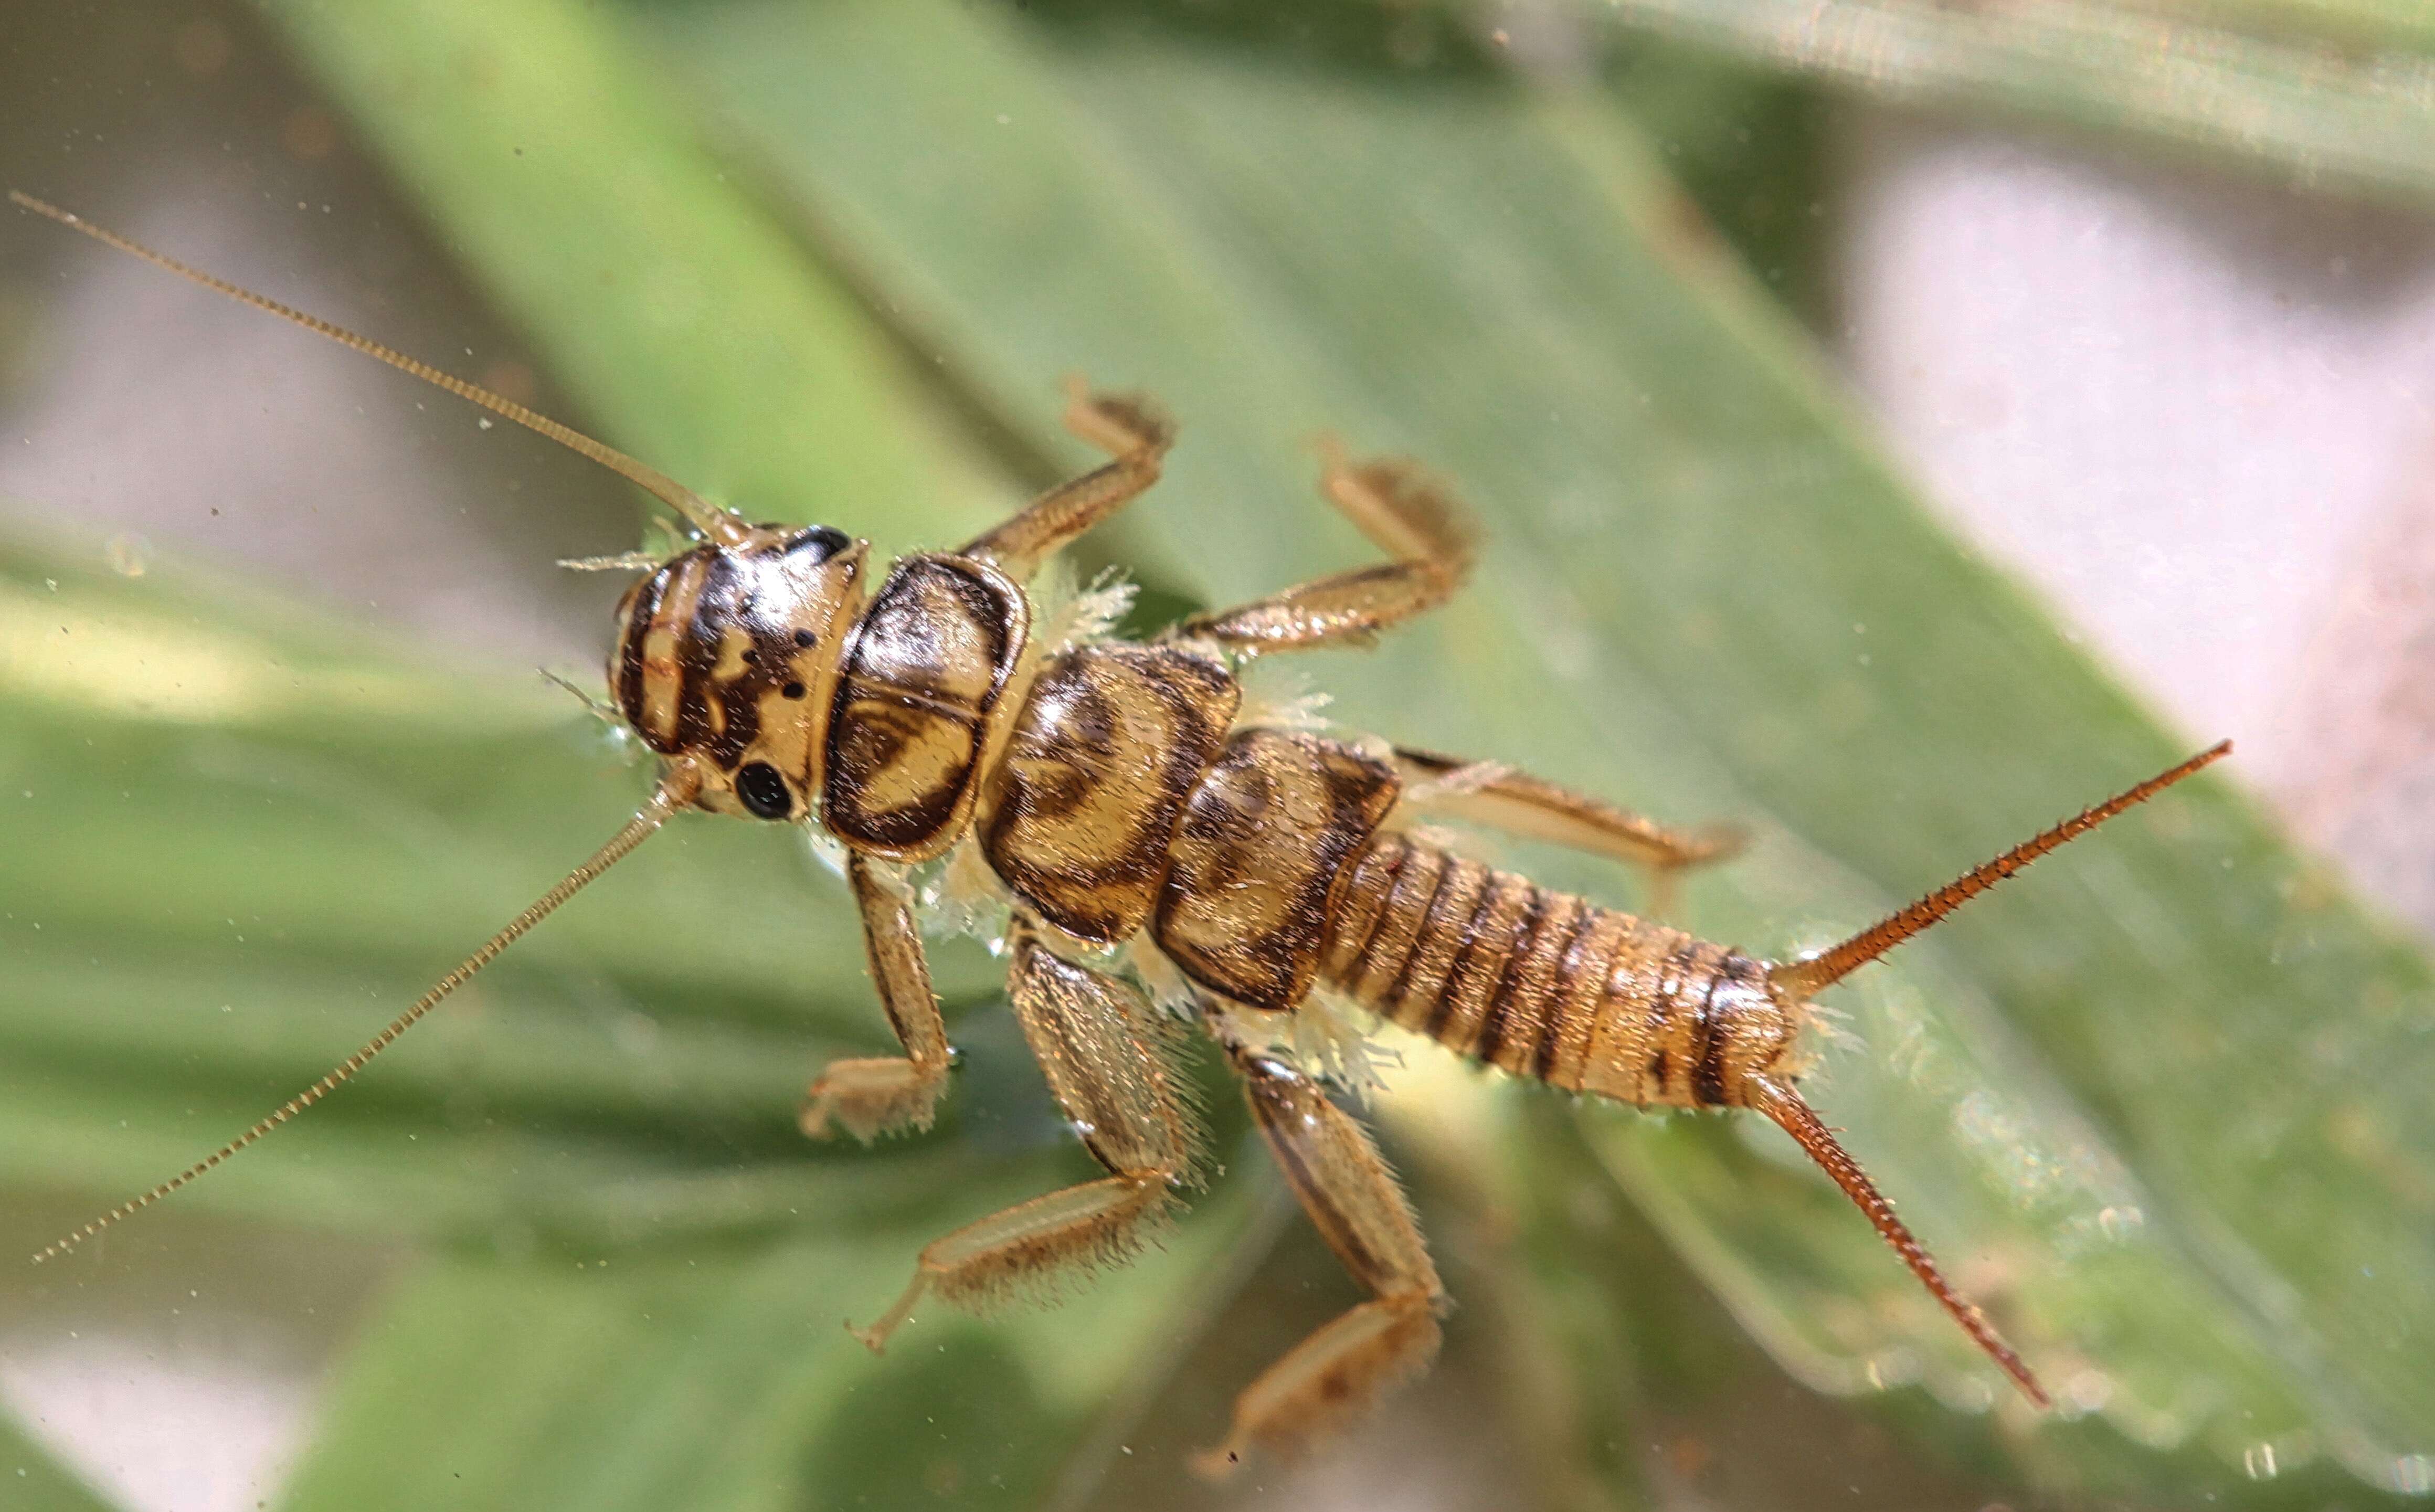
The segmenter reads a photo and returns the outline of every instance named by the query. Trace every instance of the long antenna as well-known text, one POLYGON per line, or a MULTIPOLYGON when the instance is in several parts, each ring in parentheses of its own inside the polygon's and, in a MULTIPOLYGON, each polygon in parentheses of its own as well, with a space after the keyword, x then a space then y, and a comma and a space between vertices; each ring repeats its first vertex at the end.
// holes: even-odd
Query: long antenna
POLYGON ((112 1225, 183 1188, 308 1108, 352 1078, 441 1001, 575 895, 637 847, 696 793, 699 780, 689 764, 672 769, 648 802, 610 842, 507 925, 373 1037, 327 1074, 215 1153, 169 1179, 81 1225, 31 1257, 38 1264, 63 1254, 112 1225))
POLYGON ((745 544, 750 529, 737 515, 706 500, 654 468, 526 407, 337 325, 195 269, 13 188, 8 195, 11 202, 214 291, 292 322, 389 365, 510 420, 561 444, 636 483, 672 508, 717 545, 732 547, 745 544))
POLYGON ((1891 1206, 1808 1105, 1789 1086, 1756 1074, 1749 1079, 1753 1105, 1783 1127, 1856 1204, 1934 1297, 1979 1347, 2004 1369, 2032 1401, 2042 1409, 2050 1406, 2050 1399, 2023 1362, 1988 1323, 1981 1310, 1960 1295, 1939 1270, 1932 1258, 1895 1214, 1891 1206))
POLYGON ((1806 999, 1886 953, 2045 855, 2231 753, 2232 742, 2226 739, 2170 769, 2042 833, 1821 954, 1770 968, 1770 981, 1799 998, 1806 999))

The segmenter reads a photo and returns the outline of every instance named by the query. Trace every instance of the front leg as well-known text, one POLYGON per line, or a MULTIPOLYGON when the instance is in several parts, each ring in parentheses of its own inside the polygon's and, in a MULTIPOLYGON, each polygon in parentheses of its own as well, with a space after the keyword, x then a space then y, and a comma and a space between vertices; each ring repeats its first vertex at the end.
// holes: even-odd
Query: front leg
POLYGON ((1048 491, 1014 516, 964 547, 961 554, 992 559, 1017 581, 1028 581, 1045 560, 1150 488, 1161 476, 1163 458, 1173 443, 1174 427, 1156 404, 1145 395, 1095 394, 1078 378, 1069 383, 1069 406, 1063 420, 1069 431, 1111 453, 1113 461, 1048 491))
POLYGON ((872 861, 858 852, 849 852, 848 876, 863 920, 868 965, 885 1012, 907 1056, 834 1061, 810 1086, 800 1122, 805 1135, 825 1138, 832 1121, 866 1143, 883 1133, 929 1127, 951 1064, 950 1050, 908 899, 900 886, 880 877, 872 861))

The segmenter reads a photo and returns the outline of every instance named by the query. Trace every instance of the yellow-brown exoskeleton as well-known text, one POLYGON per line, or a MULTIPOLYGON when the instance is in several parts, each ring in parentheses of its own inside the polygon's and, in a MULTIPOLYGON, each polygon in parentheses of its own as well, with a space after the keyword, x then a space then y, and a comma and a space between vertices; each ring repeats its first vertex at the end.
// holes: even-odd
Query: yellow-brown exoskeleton
POLYGON ((1092 636, 1045 646, 1027 586, 1047 559, 1156 482, 1172 429, 1149 401, 1074 391, 1068 426, 1113 458, 954 551, 907 556, 877 572, 864 544, 832 529, 750 525, 641 463, 497 396, 13 194, 18 204, 399 367, 584 453, 656 494, 699 532, 701 544, 652 567, 622 600, 609 680, 615 709, 663 762, 654 794, 620 833, 329 1075, 202 1162, 51 1245, 45 1260, 186 1184, 333 1090, 526 931, 686 807, 823 828, 842 844, 878 998, 904 1053, 832 1063, 808 1086, 803 1130, 869 1138, 929 1125, 952 1060, 904 870, 970 844, 961 860, 1006 902, 1010 999, 1054 1096, 1106 1174, 972 1223, 924 1249, 906 1292, 860 1336, 876 1350, 924 1299, 981 1305, 1068 1268, 1127 1257, 1197 1182, 1197 1131, 1151 993, 1184 1003, 1242 1075, 1254 1121, 1316 1227, 1369 1295, 1246 1387, 1209 1469, 1321 1440, 1434 1358, 1445 1295, 1409 1208, 1371 1137, 1293 1057, 1285 1026, 1322 989, 1509 1074, 1645 1107, 1752 1108, 1782 1126, 1838 1183, 1960 1326, 2040 1404, 2046 1400, 2029 1369, 1959 1295, 1796 1090, 1812 998, 2008 875, 2225 754, 2220 744, 2060 826, 1819 956, 1771 963, 1459 857, 1405 820, 1416 806, 1644 865, 1664 877, 1728 848, 1717 835, 1671 829, 1507 768, 1246 720, 1237 671, 1256 655, 1356 641, 1442 602, 1465 581, 1474 547, 1459 511, 1410 464, 1327 456, 1321 488, 1389 559, 1177 625, 1146 645, 1092 636))

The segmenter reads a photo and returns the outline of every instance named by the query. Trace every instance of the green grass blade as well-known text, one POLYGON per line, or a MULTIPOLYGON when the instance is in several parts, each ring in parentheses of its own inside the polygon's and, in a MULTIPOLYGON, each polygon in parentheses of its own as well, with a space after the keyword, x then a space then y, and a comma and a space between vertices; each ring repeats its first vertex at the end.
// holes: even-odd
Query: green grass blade
POLYGON ((1973 111, 1995 110, 2149 141, 2182 152, 2203 151, 2299 185, 2355 192, 2423 206, 2435 197, 2435 157, 2426 147, 2435 129, 2435 27, 2423 8, 2405 5, 2283 3, 2279 0, 2192 6, 2075 0, 1958 8, 1921 0, 1614 0, 1582 9, 1618 24, 1773 66, 1788 66, 1890 100, 1973 111))
POLYGON ((116 1512, 113 1503, 90 1488, 36 1445, 6 1414, 0 1414, 0 1489, 7 1505, 21 1512, 116 1512))
MULTIPOLYGON (((282 1502, 286 1512, 401 1507, 425 1512, 773 1512, 807 1506, 904 1506, 936 1498, 967 1507, 1033 1507, 1068 1473, 1064 1456, 1114 1388, 1171 1345, 1171 1330, 1247 1236, 1241 1193, 1201 1215, 1168 1247, 1097 1286, 1085 1304, 984 1327, 929 1309, 876 1361, 839 1326, 845 1315, 867 1317, 901 1286, 926 1230, 859 1222, 749 1253, 698 1252, 525 1263, 441 1260, 401 1287, 353 1358, 323 1438, 282 1502)), ((1082 1173, 1072 1159, 1035 1164, 1022 1185, 963 1184, 958 1201, 968 1216, 1082 1173)))
POLYGON ((576 7, 432 3, 384 8, 377 34, 359 26, 354 8, 265 1, 297 55, 346 106, 494 299, 530 331, 540 354, 613 443, 756 517, 807 520, 851 506, 855 529, 895 546, 937 538, 974 503, 944 465, 878 332, 836 285, 805 268, 785 236, 697 146, 688 124, 644 61, 576 7))

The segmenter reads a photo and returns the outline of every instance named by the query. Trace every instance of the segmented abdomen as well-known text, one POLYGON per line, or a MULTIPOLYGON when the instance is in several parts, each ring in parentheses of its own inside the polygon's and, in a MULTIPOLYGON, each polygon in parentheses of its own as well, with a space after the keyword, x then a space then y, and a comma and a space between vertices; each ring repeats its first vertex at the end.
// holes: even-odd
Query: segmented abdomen
POLYGON ((1370 842, 1340 895, 1321 965, 1325 980, 1380 1016, 1510 1073, 1645 1105, 1716 1106, 1742 1102, 1744 1078, 1776 1064, 1790 1047, 1793 1021, 1769 988, 1764 965, 1735 950, 1543 886, 1391 831, 1370 842))

